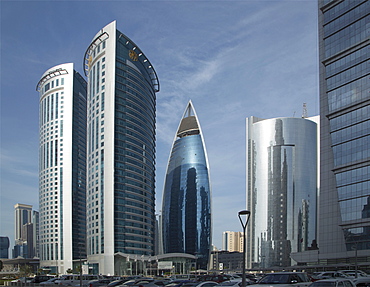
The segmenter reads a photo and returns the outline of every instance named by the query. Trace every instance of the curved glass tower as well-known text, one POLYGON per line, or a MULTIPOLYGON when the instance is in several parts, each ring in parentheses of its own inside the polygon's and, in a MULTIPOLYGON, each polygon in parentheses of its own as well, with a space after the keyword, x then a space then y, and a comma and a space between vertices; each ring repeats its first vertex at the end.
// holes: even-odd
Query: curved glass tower
POLYGON ((208 265, 211 241, 211 198, 210 181, 208 161, 203 137, 199 123, 193 106, 191 101, 189 101, 175 136, 167 169, 163 196, 162 217, 162 232, 164 253, 183 253, 192 254, 197 256, 197 268, 206 269, 208 265))
POLYGON ((317 168, 318 164, 317 157, 317 124, 313 121, 302 118, 277 118, 264 120, 252 116, 247 121, 247 208, 252 213, 247 233, 247 268, 256 267, 267 268, 276 266, 283 267, 291 266, 293 262, 290 256, 291 252, 300 252, 312 249, 317 249, 316 242, 316 206, 318 182, 317 175, 317 168))
POLYGON ((155 136, 156 94, 159 90, 158 78, 149 60, 135 43, 116 28, 116 22, 114 21, 97 32, 85 54, 85 73, 88 78, 87 141, 87 164, 88 168, 87 187, 87 249, 88 261, 94 273, 111 274, 122 274, 128 255, 149 256, 154 254, 155 206, 155 136))

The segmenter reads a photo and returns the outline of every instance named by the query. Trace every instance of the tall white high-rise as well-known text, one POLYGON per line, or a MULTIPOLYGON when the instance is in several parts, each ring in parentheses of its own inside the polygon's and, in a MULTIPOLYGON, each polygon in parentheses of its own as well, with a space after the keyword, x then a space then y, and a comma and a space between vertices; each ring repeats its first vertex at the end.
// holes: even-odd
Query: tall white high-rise
POLYGON ((47 268, 56 273, 64 273, 69 269, 76 269, 80 258, 86 257, 86 188, 85 184, 86 180, 86 82, 79 73, 75 71, 72 62, 52 67, 43 74, 36 87, 40 95, 39 102, 39 131, 40 135, 39 158, 39 217, 40 231, 39 235, 40 247, 40 268, 47 268))
POLYGON ((132 270, 138 264, 128 265, 130 259, 154 255, 155 221, 155 136, 156 94, 159 90, 158 78, 149 60, 133 41, 116 29, 116 22, 114 21, 103 28, 97 33, 89 45, 85 54, 85 73, 88 79, 87 143, 87 251, 89 266, 93 273, 112 274, 136 274, 144 271, 132 270))

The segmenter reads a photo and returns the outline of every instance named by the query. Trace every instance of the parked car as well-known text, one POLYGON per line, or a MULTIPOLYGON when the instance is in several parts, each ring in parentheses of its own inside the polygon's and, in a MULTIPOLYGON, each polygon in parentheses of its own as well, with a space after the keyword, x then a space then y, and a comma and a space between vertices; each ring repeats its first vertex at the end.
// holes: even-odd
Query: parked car
MULTIPOLYGON (((218 286, 231 287, 241 287, 242 285, 242 279, 235 279, 228 281, 224 281, 218 284, 218 286)), ((246 285, 250 285, 254 283, 254 282, 246 278, 246 285)))
POLYGON ((170 279, 163 279, 159 280, 155 279, 141 279, 143 280, 139 280, 133 285, 130 286, 135 287, 153 287, 164 286, 170 282, 170 279))
POLYGON ((345 274, 346 275, 350 277, 357 278, 355 277, 370 277, 370 275, 365 272, 361 270, 340 270, 340 272, 345 274), (357 276, 356 275, 357 272, 357 276))
POLYGON ((182 287, 212 287, 220 284, 216 283, 218 282, 212 281, 203 281, 201 282, 189 282, 182 285, 182 287))
POLYGON ((31 283, 39 283, 50 280, 51 279, 55 278, 55 276, 47 275, 37 275, 32 279, 31 283))
POLYGON ((203 281, 205 282, 201 282, 194 286, 199 287, 212 287, 220 284, 216 283, 218 282, 212 281, 203 281))
POLYGON ((112 282, 113 279, 105 278, 103 279, 92 280, 88 282, 87 282, 86 286, 89 287, 107 286, 108 286, 108 284, 112 282))
POLYGON ((81 276, 76 274, 72 274, 70 275, 62 275, 59 279, 55 281, 58 285, 67 286, 80 286, 81 280, 83 285, 87 286, 86 285, 89 281, 93 280, 102 279, 101 276, 97 275, 87 275, 89 274, 82 275, 81 279, 80 277, 81 276))
POLYGON ((370 276, 365 277, 366 276, 360 277, 359 277, 351 280, 355 283, 356 287, 370 287, 370 276))
POLYGON ((267 283, 270 286, 286 287, 295 286, 305 287, 310 285, 312 283, 309 278, 306 272, 277 272, 275 273, 271 273, 267 274, 263 277, 255 284, 254 283, 253 287, 265 287, 267 283))
POLYGON ((176 280, 172 280, 170 283, 166 284, 166 287, 180 287, 184 285, 184 284, 191 283, 196 283, 196 281, 192 280, 186 280, 178 279, 176 280))
POLYGON ((126 278, 127 279, 120 279, 112 281, 107 285, 108 287, 119 286, 128 281, 130 280, 126 278))
POLYGON ((313 282, 310 286, 311 287, 357 287, 351 279, 343 278, 334 278, 332 279, 324 279, 313 282))
POLYGON ((140 277, 142 278, 136 279, 127 280, 126 282, 122 283, 122 285, 127 286, 129 286, 134 285, 143 280, 153 280, 153 278, 144 277, 140 277))
POLYGON ((325 272, 314 273, 317 278, 320 279, 324 279, 341 278, 351 278, 345 274, 339 271, 323 271, 325 272))
POLYGON ((46 281, 40 283, 39 285, 43 286, 48 285, 54 285, 58 284, 56 282, 56 280, 60 279, 57 277, 53 277, 55 278, 52 278, 46 281))
POLYGON ((31 282, 33 279, 33 277, 20 277, 22 278, 15 279, 11 281, 11 282, 15 283, 13 282, 18 283, 31 283, 31 282))
POLYGON ((228 281, 234 278, 230 275, 226 274, 211 274, 207 275, 199 276, 198 281, 204 282, 202 281, 213 281, 219 283, 224 281, 228 281))

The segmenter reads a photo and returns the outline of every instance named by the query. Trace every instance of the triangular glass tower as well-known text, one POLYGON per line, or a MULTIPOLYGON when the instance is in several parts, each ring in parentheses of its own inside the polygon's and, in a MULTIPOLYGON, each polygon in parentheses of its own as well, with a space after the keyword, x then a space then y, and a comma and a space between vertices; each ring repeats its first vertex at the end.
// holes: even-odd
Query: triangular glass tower
POLYGON ((207 269, 209 258, 211 242, 211 191, 208 161, 202 132, 192 102, 189 101, 176 133, 171 152, 167 169, 163 196, 162 217, 162 233, 164 253, 185 253, 194 255, 198 258, 196 269, 207 269))

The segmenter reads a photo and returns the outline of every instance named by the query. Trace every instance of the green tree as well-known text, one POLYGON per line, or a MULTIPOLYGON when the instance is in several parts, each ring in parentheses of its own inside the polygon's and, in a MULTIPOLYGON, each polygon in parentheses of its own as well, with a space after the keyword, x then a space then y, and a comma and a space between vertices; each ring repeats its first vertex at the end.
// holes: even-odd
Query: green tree
POLYGON ((33 268, 32 266, 28 264, 25 264, 20 266, 20 275, 21 273, 22 277, 26 277, 32 274, 33 272, 33 268))

